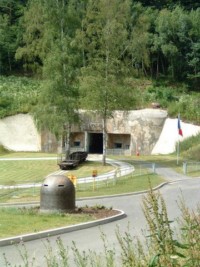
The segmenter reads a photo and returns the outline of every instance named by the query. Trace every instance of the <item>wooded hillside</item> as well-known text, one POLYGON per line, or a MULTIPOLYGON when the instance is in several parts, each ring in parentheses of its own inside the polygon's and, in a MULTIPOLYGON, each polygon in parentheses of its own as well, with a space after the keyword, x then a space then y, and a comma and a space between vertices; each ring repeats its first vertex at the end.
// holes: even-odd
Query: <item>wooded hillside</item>
POLYGON ((67 40, 67 36, 71 38, 70 42, 73 46, 72 53, 79 57, 79 67, 83 66, 88 63, 88 50, 101 53, 100 48, 95 39, 100 38, 102 34, 99 30, 110 22, 110 28, 107 33, 109 36, 115 24, 118 34, 112 37, 112 45, 113 51, 116 47, 114 43, 120 40, 121 46, 121 51, 116 51, 118 63, 123 63, 128 69, 130 75, 143 75, 155 78, 166 76, 180 81, 197 81, 199 78, 200 64, 200 8, 199 1, 173 1, 169 0, 161 1, 140 1, 140 2, 128 0, 121 1, 117 0, 106 1, 82 0, 84 1, 72 0, 51 0, 47 1, 43 0, 0 0, 0 74, 5 74, 9 75, 14 73, 29 74, 39 70, 44 65, 44 61, 48 55, 51 43, 56 40, 55 31, 63 32, 63 46, 67 40), (62 26, 58 19, 62 17, 62 26), (118 9, 119 13, 111 14, 118 9))
MULTIPOLYGON (((106 0, 13 0, 0 0, 0 75, 26 76, 33 78, 23 91, 28 97, 15 97, 16 94, 10 94, 10 85, 6 84, 5 79, 1 78, 0 104, 2 108, 1 117, 15 113, 32 111, 37 118, 38 126, 48 128, 57 134, 61 131, 70 132, 71 124, 78 121, 77 112, 79 108, 97 109, 104 122, 111 115, 113 110, 118 109, 128 110, 147 107, 153 102, 158 102, 161 108, 166 108, 171 116, 176 116, 180 112, 182 118, 196 123, 200 123, 200 103, 199 94, 200 68, 200 6, 199 1, 174 1, 170 0, 160 1, 106 0), (13 107, 13 98, 16 103, 13 107), (33 80, 37 78, 36 85, 33 80)), ((15 83, 20 87, 21 80, 15 83)))

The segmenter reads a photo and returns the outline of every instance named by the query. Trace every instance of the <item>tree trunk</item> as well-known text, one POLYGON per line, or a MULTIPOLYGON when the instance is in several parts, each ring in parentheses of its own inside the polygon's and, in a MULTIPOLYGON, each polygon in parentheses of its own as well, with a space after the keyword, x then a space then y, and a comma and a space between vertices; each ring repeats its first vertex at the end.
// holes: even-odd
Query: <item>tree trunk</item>
POLYGON ((104 115, 103 122, 103 155, 102 162, 105 167, 106 164, 106 157, 107 143, 107 138, 106 123, 106 118, 104 115))
POLYGON ((158 55, 156 63, 156 79, 158 79, 159 75, 159 55, 158 55))
POLYGON ((68 123, 66 131, 66 135, 65 146, 65 158, 68 159, 70 154, 70 139, 71 131, 71 127, 70 123, 68 123))

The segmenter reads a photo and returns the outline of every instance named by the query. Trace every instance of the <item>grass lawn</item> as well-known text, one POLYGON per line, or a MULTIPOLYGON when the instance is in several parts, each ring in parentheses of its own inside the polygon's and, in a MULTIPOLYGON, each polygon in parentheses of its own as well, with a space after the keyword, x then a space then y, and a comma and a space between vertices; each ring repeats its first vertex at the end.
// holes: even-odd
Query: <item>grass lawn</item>
POLYGON ((18 160, 12 161, 14 160, 10 161, 0 161, 0 184, 3 185, 12 185, 26 183, 35 183, 43 181, 45 177, 49 174, 58 170, 58 168, 56 160, 18 160))
POLYGON ((71 225, 91 221, 95 219, 92 215, 86 214, 51 214, 39 213, 37 208, 24 209, 24 208, 19 209, 17 208, 0 208, 0 239, 13 236, 30 233, 37 232, 44 230, 71 225))
MULTIPOLYGON (((155 174, 151 173, 143 175, 137 175, 133 174, 126 176, 115 179, 117 180, 113 180, 91 183, 77 184, 76 191, 76 198, 99 196, 111 195, 115 194, 128 193, 146 190, 149 189, 151 183, 151 187, 154 187, 160 184, 164 181, 161 177, 155 174)), ((39 186, 34 188, 18 189, 8 189, 0 190, 0 202, 3 203, 23 202, 40 201, 40 190, 39 186)))
POLYGON ((76 169, 72 170, 68 170, 66 175, 74 175, 78 178, 82 178, 90 176, 92 176, 93 170, 96 170, 98 174, 98 175, 106 173, 111 171, 115 169, 115 167, 109 164, 106 164, 106 166, 102 166, 102 162, 98 161, 85 161, 85 162, 78 166, 76 169))
MULTIPOLYGON (((177 172, 181 174, 183 174, 183 163, 186 162, 187 162, 186 159, 180 156, 177 164, 177 155, 175 154, 172 154, 168 155, 153 155, 143 156, 143 155, 138 157, 134 156, 120 156, 114 157, 116 156, 110 156, 110 158, 120 160, 124 160, 128 162, 131 162, 136 166, 142 163, 143 162, 148 162, 155 163, 156 165, 168 167, 175 170, 177 172)), ((195 166, 195 161, 192 162, 194 162, 193 166, 192 164, 188 164, 187 175, 193 177, 200 177, 200 163, 197 163, 195 166)))
POLYGON ((49 153, 35 152, 8 152, 4 153, 0 153, 0 159, 7 158, 37 158, 44 157, 48 157, 52 158, 51 157, 55 158, 56 157, 57 159, 57 154, 53 153, 49 153))
MULTIPOLYGON (((12 185, 26 183, 35 183, 42 182, 46 176, 60 170, 57 164, 57 160, 53 158, 48 160, 40 160, 42 159, 34 160, 28 160, 26 157, 26 160, 0 160, 0 185, 12 185)), ((91 161, 87 161, 80 165, 74 170, 68 170, 65 175, 73 174, 78 178, 82 177, 91 176, 94 169, 97 170, 98 174, 102 174, 110 171, 115 168, 111 165, 107 164, 106 166, 102 166, 102 163, 98 161, 97 162, 91 161)))
POLYGON ((150 186, 153 187, 157 186, 163 182, 165 181, 159 176, 155 174, 149 173, 151 174, 141 175, 130 175, 123 177, 119 178, 115 181, 110 181, 108 184, 107 181, 94 184, 89 184, 85 185, 86 188, 87 185, 87 191, 84 185, 78 185, 77 188, 77 192, 76 194, 78 198, 85 197, 112 195, 136 192, 146 190, 150 188, 150 186))
MULTIPOLYGON (((24 234, 59 227, 71 225, 85 222, 90 221, 95 219, 93 216, 84 214, 66 214, 68 215, 60 214, 39 214, 34 208, 28 209, 22 209, 3 207, 5 208, 0 208, 0 239, 6 237, 24 234)), ((108 195, 124 193, 127 193, 144 190, 149 188, 149 181, 153 187, 163 182, 162 178, 158 176, 153 174, 146 175, 136 176, 131 175, 118 179, 114 185, 112 181, 110 184, 104 185, 100 182, 94 189, 93 185, 86 190, 78 187, 76 191, 76 198, 108 195)), ((23 201, 39 201, 40 189, 36 187, 34 195, 32 189, 26 189, 27 192, 18 190, 18 193, 14 192, 15 196, 19 198, 15 198, 10 202, 23 201)), ((10 196, 8 193, 8 202, 11 200, 10 196)))
MULTIPOLYGON (((134 162, 128 158, 126 160, 133 164, 136 170, 131 174, 123 177, 119 177, 114 180, 107 180, 100 182, 95 181, 92 183, 77 184, 76 196, 77 198, 94 196, 108 195, 141 191, 149 188, 149 179, 151 182, 151 186, 154 187, 163 182, 162 178, 148 170, 142 161, 134 162)), ((5 185, 14 185, 22 183, 33 183, 42 182, 47 175, 55 171, 59 171, 56 160, 53 159, 49 160, 30 160, 8 161, 0 161, 0 184, 5 185)), ((40 201, 40 188, 35 187, 25 189, 21 188, 8 189, 0 190, 0 203, 7 202, 11 203, 14 202, 21 202, 40 201)), ((108 172, 115 169, 115 167, 111 165, 102 166, 102 163, 98 161, 87 161, 73 170, 69 170, 64 174, 67 176, 72 174, 78 178, 90 176, 91 177, 93 170, 97 170, 98 175, 108 172)))
MULTIPOLYGON (((0 238, 3 238, 7 236, 19 235, 23 233, 36 232, 42 230, 75 224, 82 222, 91 221, 93 218, 88 215, 77 215, 72 214, 65 216, 61 214, 37 214, 33 208, 25 212, 23 209, 19 211, 17 208, 0 208, 0 238)), ((113 180, 83 184, 78 184, 76 190, 76 198, 98 196, 135 192, 145 190, 150 187, 149 183, 150 181, 152 188, 163 182, 162 178, 146 169, 140 162, 132 161, 132 157, 125 160, 133 163, 136 171, 131 174, 123 177, 119 177, 113 180)), ((17 184, 23 182, 39 182, 43 181, 44 177, 53 172, 59 170, 55 159, 50 159, 48 160, 0 161, 0 184, 17 184)), ((17 202, 40 201, 40 188, 36 187, 35 188, 23 189, 14 189, 0 190, 0 202, 17 202)), ((74 174, 77 178, 91 176, 93 170, 97 170, 98 175, 99 174, 105 173, 116 168, 110 165, 102 166, 101 162, 87 161, 75 170, 68 171, 65 175, 74 174)), ((33 155, 29 153, 17 153, 19 158, 23 156, 26 158, 33 155)), ((41 157, 41 153, 33 153, 37 157, 41 157)))

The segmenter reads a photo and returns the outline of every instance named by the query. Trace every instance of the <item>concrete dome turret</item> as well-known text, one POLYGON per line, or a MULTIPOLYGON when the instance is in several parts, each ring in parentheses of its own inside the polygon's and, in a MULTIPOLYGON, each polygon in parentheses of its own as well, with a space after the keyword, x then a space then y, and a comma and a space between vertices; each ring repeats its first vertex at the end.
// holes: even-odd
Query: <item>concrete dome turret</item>
POLYGON ((75 209, 75 188, 73 184, 70 179, 63 175, 51 175, 47 177, 46 178, 42 185, 40 195, 40 210, 43 211, 56 211, 63 212, 75 209))

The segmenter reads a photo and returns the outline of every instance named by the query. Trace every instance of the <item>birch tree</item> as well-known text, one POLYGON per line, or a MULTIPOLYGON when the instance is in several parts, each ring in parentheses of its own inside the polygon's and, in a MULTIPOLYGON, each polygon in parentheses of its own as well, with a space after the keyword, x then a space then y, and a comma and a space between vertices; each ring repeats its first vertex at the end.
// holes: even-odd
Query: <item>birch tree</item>
POLYGON ((79 11, 79 1, 73 0, 40 0, 31 0, 27 11, 25 15, 25 26, 26 30, 24 36, 25 46, 18 50, 18 55, 25 57, 31 56, 30 61, 40 64, 42 71, 42 91, 39 102, 35 111, 39 127, 48 129, 53 133, 59 136, 65 132, 67 137, 65 141, 66 147, 66 157, 68 157, 70 148, 69 146, 71 125, 77 120, 78 97, 77 73, 79 62, 79 55, 78 51, 74 45, 73 39, 76 31, 80 24, 79 11), (37 9, 40 16, 35 19, 33 12, 37 9))
POLYGON ((125 97, 124 91, 122 89, 123 80, 122 78, 126 69, 122 60, 125 54, 127 45, 127 18, 129 14, 129 1, 113 0, 108 1, 104 0, 95 1, 89 0, 85 18, 82 24, 82 30, 77 33, 77 38, 84 55, 84 66, 82 69, 82 75, 80 79, 81 93, 83 106, 87 107, 87 109, 95 110, 102 117, 103 145, 103 163, 105 166, 106 160, 106 151, 107 137, 106 120, 112 116, 113 110, 120 107, 125 97))

